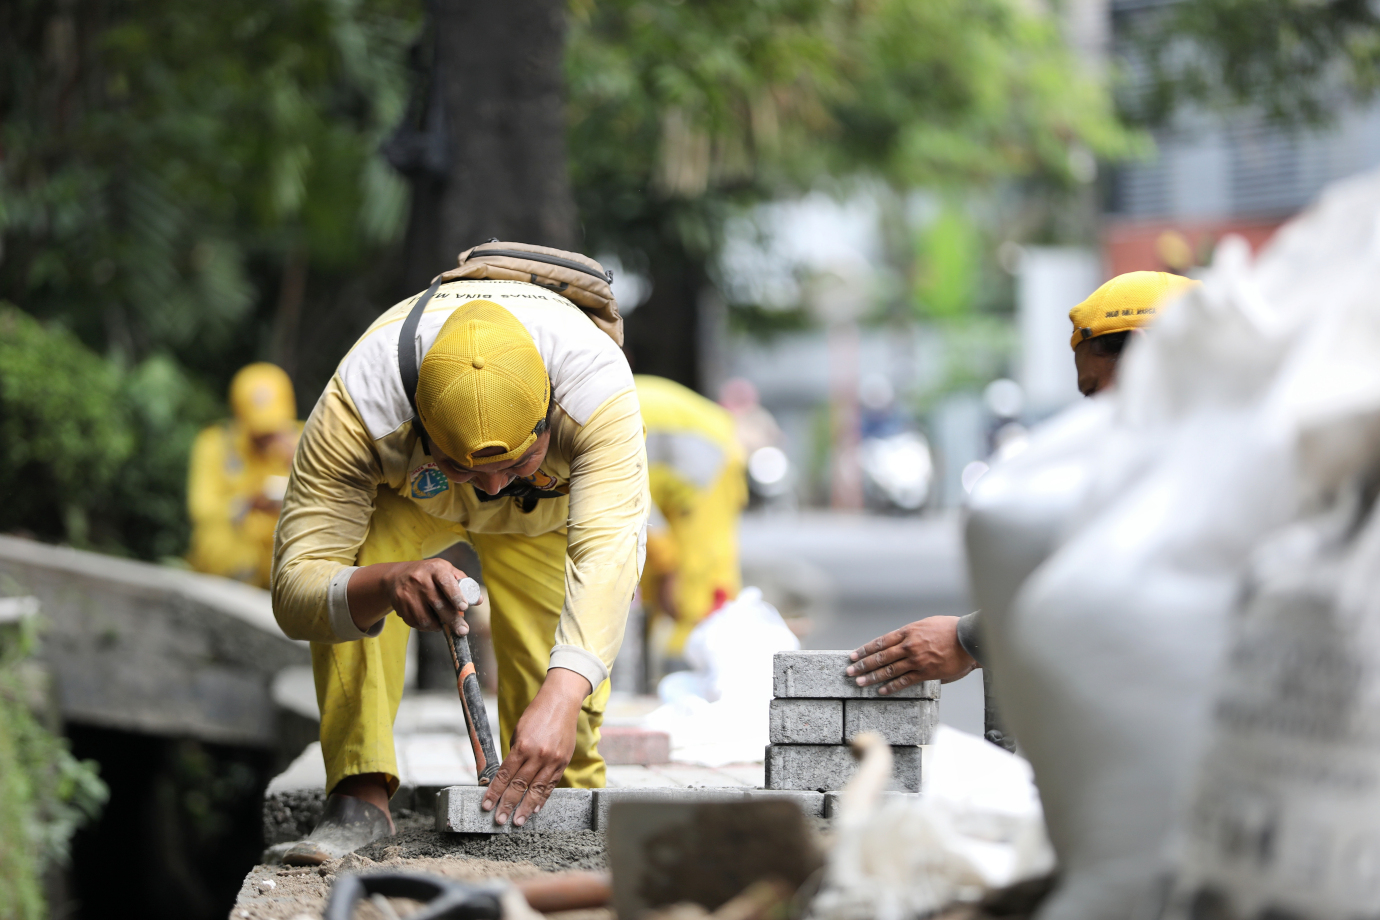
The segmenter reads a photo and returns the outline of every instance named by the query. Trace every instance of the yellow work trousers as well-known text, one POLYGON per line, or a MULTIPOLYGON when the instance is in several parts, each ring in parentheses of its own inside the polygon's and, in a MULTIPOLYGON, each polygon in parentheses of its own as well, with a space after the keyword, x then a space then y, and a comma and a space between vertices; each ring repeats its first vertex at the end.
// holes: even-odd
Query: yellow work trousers
MULTIPOLYGON (((745 494, 745 473, 741 465, 731 463, 710 486, 697 495, 688 508, 663 510, 676 546, 674 598, 677 609, 674 628, 667 633, 663 627, 657 631, 665 643, 662 654, 680 656, 690 633, 714 607, 715 593, 722 589, 727 599, 735 599, 741 589, 738 530, 745 494)), ((650 551, 642 582, 644 604, 650 608, 654 618, 667 616, 657 603, 660 580, 670 574, 659 570, 650 551)), ((654 480, 659 471, 653 466, 651 473, 654 480)), ((659 493, 653 482, 653 498, 659 493)))
MULTIPOLYGON (((358 555, 357 565, 416 560, 432 555, 461 539, 470 539, 479 554, 492 610, 492 634, 498 665, 498 696, 501 754, 506 757, 515 725, 542 685, 564 599, 565 533, 557 532, 531 537, 518 534, 468 534, 459 525, 426 515, 415 504, 388 491, 380 489, 367 538, 358 555)), ((399 784, 392 729, 403 691, 406 649, 411 628, 391 613, 380 636, 344 643, 311 643, 313 668, 321 719, 321 742, 329 790, 347 776, 369 773, 387 774, 392 794, 399 784)), ((575 752, 559 785, 594 789, 605 784, 605 764, 598 752, 599 731, 611 687, 606 680, 585 701, 578 720, 575 752)))

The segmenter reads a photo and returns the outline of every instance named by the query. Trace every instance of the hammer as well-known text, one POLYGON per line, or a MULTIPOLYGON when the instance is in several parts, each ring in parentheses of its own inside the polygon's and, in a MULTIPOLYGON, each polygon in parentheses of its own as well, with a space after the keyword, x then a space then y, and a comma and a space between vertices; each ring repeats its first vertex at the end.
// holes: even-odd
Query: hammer
MULTIPOLYGON (((487 787, 497 770, 500 762, 496 751, 467 637, 455 635, 450 627, 442 626, 456 674, 457 687, 475 759, 479 785, 487 787)), ((480 604, 482 597, 478 583, 467 576, 459 581, 458 590, 467 607, 480 604)))

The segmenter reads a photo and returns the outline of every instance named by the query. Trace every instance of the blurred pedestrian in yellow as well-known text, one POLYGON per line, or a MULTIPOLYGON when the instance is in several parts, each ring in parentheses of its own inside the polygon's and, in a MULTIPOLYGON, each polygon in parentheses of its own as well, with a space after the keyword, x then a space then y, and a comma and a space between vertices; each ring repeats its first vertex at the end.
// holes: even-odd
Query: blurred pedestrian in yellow
POLYGON ((747 499, 745 460, 735 430, 735 417, 726 409, 673 381, 653 376, 635 375, 636 387, 646 429, 649 483, 654 508, 648 531, 647 558, 642 580, 642 596, 652 634, 660 647, 653 650, 658 656, 680 656, 690 631, 709 613, 738 594, 741 587, 738 534, 739 519, 747 499))
POLYGON ((296 419, 295 398, 291 382, 284 370, 270 363, 255 363, 242 368, 232 380, 229 397, 233 418, 202 430, 193 445, 189 474, 188 507, 193 529, 188 562, 197 571, 224 576, 265 588, 269 585, 274 535, 292 459, 303 424, 296 419))

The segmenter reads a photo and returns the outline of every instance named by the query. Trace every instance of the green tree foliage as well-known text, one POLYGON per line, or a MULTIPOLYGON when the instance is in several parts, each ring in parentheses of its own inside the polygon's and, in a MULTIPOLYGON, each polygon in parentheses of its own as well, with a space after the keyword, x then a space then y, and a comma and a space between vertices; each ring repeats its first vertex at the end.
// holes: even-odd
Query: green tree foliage
POLYGON ((646 269, 654 280, 652 299, 628 323, 635 356, 648 325, 663 330, 683 352, 694 322, 677 324, 674 316, 693 313, 726 217, 734 207, 823 185, 839 188, 862 176, 882 180, 898 190, 921 185, 973 190, 1005 177, 1035 176, 1057 186, 1076 186, 1080 164, 1093 155, 1118 156, 1133 150, 1135 140, 1121 129, 1102 85, 1073 58, 1052 19, 1012 0, 690 0, 575 0, 568 56, 572 175, 591 249, 617 252, 624 264, 646 269))
POLYGON ((8 497, 0 506, 0 530, 30 529, 43 538, 86 537, 88 511, 98 502, 136 447, 120 395, 120 375, 116 367, 80 343, 70 332, 46 329, 30 316, 0 304, 0 444, 0 491, 8 497))
POLYGON ((0 532, 17 531, 116 553, 156 558, 180 554, 186 542, 184 488, 190 443, 198 427, 217 415, 217 402, 167 355, 154 355, 129 370, 101 357, 60 326, 44 326, 27 314, 0 302, 0 492, 9 497, 0 507, 0 532))
POLYGON ((64 740, 54 734, 34 715, 36 672, 27 662, 35 646, 35 619, 30 617, 20 623, 0 628, 0 917, 17 920, 40 920, 48 915, 42 892, 42 873, 50 864, 65 862, 72 833, 97 815, 109 796, 93 762, 75 760, 64 740))
POLYGON ((1164 121, 1180 106, 1191 104, 1217 108, 1253 106, 1278 123, 1316 124, 1328 121, 1342 98, 1371 99, 1380 87, 1380 8, 1367 0, 1194 0, 1146 10, 1127 21, 1128 47, 1134 80, 1126 99, 1127 110, 1151 123, 1164 121))
POLYGON ((273 283, 295 257, 322 271, 349 269, 372 246, 397 236, 404 205, 402 185, 375 154, 379 140, 402 110, 404 49, 420 12, 407 0, 290 0, 270 4, 241 0, 191 6, 164 0, 134 4, 16 0, 0 12, 0 229, 3 233, 0 294, 40 317, 63 319, 88 345, 135 360, 166 350, 187 367, 228 380, 227 360, 257 311, 274 304, 273 283))
POLYGON ((38 327, 9 312, 0 351, 0 407, 6 428, 0 447, 0 483, 12 499, 0 511, 0 531, 13 529, 150 558, 179 554, 184 550, 186 456, 196 428, 214 416, 231 374, 245 363, 265 357, 291 364, 294 338, 309 352, 317 337, 300 330, 303 286, 325 289, 344 285, 402 232, 406 187, 376 153, 381 139, 400 117, 406 90, 406 50, 423 14, 416 0, 232 0, 213 4, 20 0, 0 5, 0 298, 72 333, 38 327))

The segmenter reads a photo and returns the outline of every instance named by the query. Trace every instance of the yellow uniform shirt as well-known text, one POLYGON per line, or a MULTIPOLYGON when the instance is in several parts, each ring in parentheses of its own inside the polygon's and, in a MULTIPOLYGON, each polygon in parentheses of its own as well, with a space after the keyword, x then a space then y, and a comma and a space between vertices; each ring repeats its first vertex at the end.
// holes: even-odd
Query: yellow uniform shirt
POLYGON ((678 622, 667 651, 678 654, 691 629, 721 600, 735 598, 741 587, 738 541, 739 518, 747 499, 745 464, 732 415, 722 407, 678 383, 659 377, 636 375, 635 380, 646 428, 650 486, 654 509, 649 535, 643 598, 645 604, 659 613, 659 579, 675 574, 674 597, 678 622))
MULTIPOLYGON (((254 450, 248 434, 235 422, 223 422, 201 430, 193 445, 188 477, 188 512, 193 526, 188 562, 197 571, 232 578, 264 588, 268 587, 277 514, 253 508, 256 496, 274 500, 281 498, 281 484, 274 488, 274 477, 287 478, 290 461, 278 455, 263 455, 254 450)), ((301 423, 295 423, 294 433, 301 430, 301 423)))
POLYGON ((596 688, 603 682, 621 643, 629 605, 642 568, 649 501, 642 421, 631 373, 619 347, 571 302, 540 286, 518 281, 463 280, 441 286, 426 308, 415 337, 419 364, 454 308, 476 298, 498 303, 523 324, 543 358, 552 385, 551 440, 547 457, 529 482, 539 488, 564 494, 539 500, 529 512, 512 496, 489 500, 470 485, 450 483, 428 457, 411 424, 412 411, 398 373, 398 332, 416 297, 392 307, 371 326, 342 361, 309 418, 297 452, 277 534, 272 588, 275 616, 288 636, 318 642, 345 642, 365 636, 350 619, 345 588, 368 530, 378 490, 386 489, 417 503, 425 512, 476 533, 567 534, 564 604, 549 665, 579 672, 596 688))

